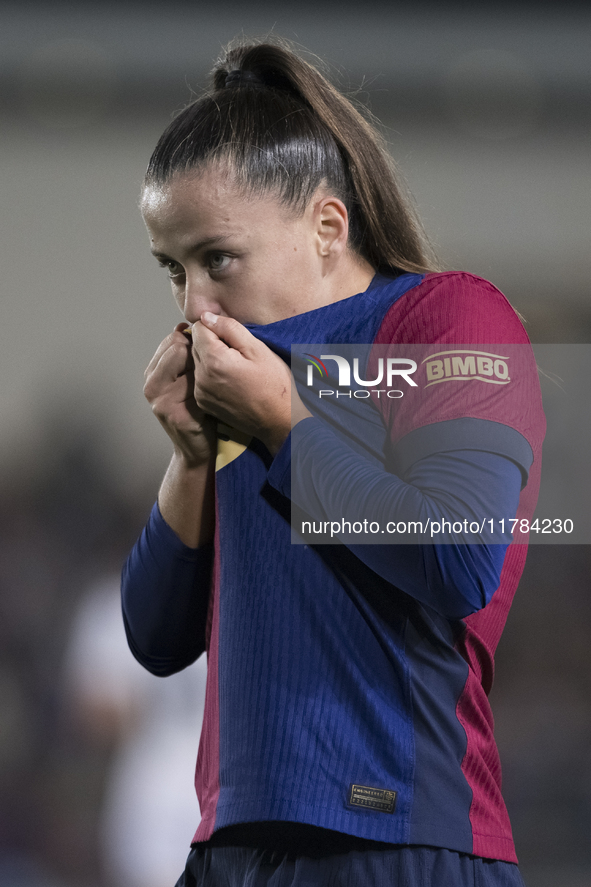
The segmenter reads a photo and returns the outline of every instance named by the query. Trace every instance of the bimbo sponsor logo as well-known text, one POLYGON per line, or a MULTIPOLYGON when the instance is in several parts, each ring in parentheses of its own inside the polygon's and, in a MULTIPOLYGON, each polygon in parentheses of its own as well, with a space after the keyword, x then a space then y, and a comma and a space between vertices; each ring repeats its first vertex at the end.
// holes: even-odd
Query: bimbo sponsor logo
POLYGON ((369 380, 360 378, 359 358, 354 358, 352 372, 350 361, 340 355, 334 354, 323 354, 319 356, 304 353, 308 363, 307 370, 306 385, 312 388, 314 381, 314 371, 316 370, 322 380, 327 379, 329 375, 325 362, 331 360, 337 364, 339 388, 351 389, 351 375, 355 384, 363 387, 347 391, 336 391, 332 389, 321 389, 318 394, 320 398, 333 395, 361 398, 369 398, 372 393, 378 396, 385 393, 387 397, 400 398, 405 393, 401 390, 392 388, 394 381, 398 382, 402 380, 412 387, 418 387, 417 383, 412 379, 412 375, 417 369, 416 361, 406 358, 379 358, 377 362, 376 378, 369 380), (377 388, 385 382, 386 388, 377 388))
POLYGON ((475 380, 496 385, 507 385, 510 381, 509 370, 507 362, 510 358, 498 354, 462 349, 437 352, 426 357, 421 363, 425 365, 426 375, 426 387, 446 382, 475 380))

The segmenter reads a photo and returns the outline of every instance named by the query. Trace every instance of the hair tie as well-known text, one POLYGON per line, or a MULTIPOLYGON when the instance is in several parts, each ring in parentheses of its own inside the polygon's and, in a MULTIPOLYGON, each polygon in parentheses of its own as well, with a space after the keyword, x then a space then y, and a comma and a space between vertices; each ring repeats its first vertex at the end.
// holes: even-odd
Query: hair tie
POLYGON ((265 85, 261 78, 254 72, 246 70, 235 69, 229 72, 225 81, 225 88, 234 88, 249 85, 253 86, 264 87, 265 85))

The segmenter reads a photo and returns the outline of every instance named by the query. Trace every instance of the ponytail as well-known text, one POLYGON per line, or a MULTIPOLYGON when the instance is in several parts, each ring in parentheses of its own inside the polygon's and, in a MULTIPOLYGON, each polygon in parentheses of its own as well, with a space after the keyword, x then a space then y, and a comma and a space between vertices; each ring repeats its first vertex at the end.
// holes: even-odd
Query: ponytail
POLYGON ((344 202, 350 217, 350 246, 376 269, 389 273, 436 271, 425 236, 408 198, 403 195, 394 166, 384 142, 375 127, 311 65, 280 43, 232 43, 212 71, 212 91, 189 105, 172 122, 157 144, 146 173, 146 184, 163 185, 175 172, 186 172, 216 160, 228 165, 240 185, 253 194, 275 191, 285 204, 301 212, 321 184, 344 202))

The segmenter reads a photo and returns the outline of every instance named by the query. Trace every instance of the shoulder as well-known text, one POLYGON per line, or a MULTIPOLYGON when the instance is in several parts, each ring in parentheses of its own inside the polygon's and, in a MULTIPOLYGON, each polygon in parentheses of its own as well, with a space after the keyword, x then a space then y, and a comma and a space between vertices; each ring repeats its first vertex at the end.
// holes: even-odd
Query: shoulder
POLYGON ((487 280, 471 273, 459 271, 430 273, 394 303, 386 313, 374 342, 425 343, 439 342, 460 343, 528 343, 529 339, 518 314, 501 291, 487 280))

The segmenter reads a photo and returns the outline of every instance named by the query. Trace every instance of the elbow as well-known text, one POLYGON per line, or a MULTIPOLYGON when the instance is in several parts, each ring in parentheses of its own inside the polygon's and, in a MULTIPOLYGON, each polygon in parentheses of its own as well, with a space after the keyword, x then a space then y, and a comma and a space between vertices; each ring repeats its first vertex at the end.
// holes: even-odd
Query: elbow
POLYGON ((430 585, 439 587, 441 593, 436 595, 441 603, 436 608, 448 619, 462 619, 486 607, 499 586, 501 570, 507 545, 459 545, 433 546, 433 563, 430 571, 431 577, 430 585))
POLYGON ((155 651, 144 645, 140 647, 136 642, 132 634, 127 620, 124 615, 124 625, 129 649, 136 660, 149 672, 158 677, 167 677, 181 671, 196 661, 205 649, 204 645, 195 643, 192 649, 169 651, 170 655, 160 655, 155 651))
POLYGON ((445 585, 444 600, 444 605, 435 607, 447 618, 453 620, 462 619, 484 608, 488 603, 494 592, 490 593, 479 583, 467 581, 460 582, 456 580, 445 585))
POLYGON ((212 547, 207 546, 191 559, 182 557, 170 558, 161 563, 135 547, 123 568, 121 589, 122 611, 128 644, 133 655, 142 666, 155 675, 166 676, 176 673, 194 662, 205 649, 211 572, 212 547))

